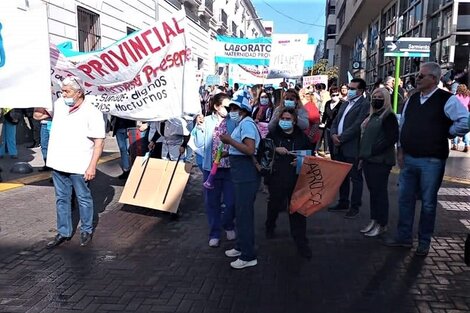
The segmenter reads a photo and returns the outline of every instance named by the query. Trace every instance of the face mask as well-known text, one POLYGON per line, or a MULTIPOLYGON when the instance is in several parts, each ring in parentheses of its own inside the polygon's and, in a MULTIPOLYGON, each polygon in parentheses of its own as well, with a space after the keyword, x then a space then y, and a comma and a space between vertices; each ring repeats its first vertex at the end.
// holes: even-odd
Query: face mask
POLYGON ((287 108, 295 108, 296 105, 294 100, 284 100, 284 106, 287 108))
POLYGON ((357 90, 348 90, 348 99, 351 99, 356 97, 357 95, 357 90))
POLYGON ((269 104, 269 99, 267 98, 260 98, 260 105, 265 106, 269 104))
POLYGON ((289 130, 293 128, 293 121, 287 120, 280 120, 279 123, 280 128, 284 130, 289 130))
POLYGON ((229 115, 232 120, 236 122, 239 122, 241 118, 241 117, 238 111, 236 112, 229 112, 229 115))
POLYGON ((70 107, 71 107, 75 104, 75 100, 72 98, 64 98, 66 97, 63 98, 66 105, 70 107))
POLYGON ((371 101, 371 105, 374 109, 378 110, 382 108, 383 108, 384 104, 384 99, 372 99, 371 101))
POLYGON ((218 115, 222 117, 223 118, 225 118, 227 116, 227 112, 226 108, 222 106, 223 107, 220 107, 217 111, 218 115))
POLYGON ((339 96, 335 96, 333 97, 332 98, 333 103, 334 102, 338 102, 339 100, 339 96))

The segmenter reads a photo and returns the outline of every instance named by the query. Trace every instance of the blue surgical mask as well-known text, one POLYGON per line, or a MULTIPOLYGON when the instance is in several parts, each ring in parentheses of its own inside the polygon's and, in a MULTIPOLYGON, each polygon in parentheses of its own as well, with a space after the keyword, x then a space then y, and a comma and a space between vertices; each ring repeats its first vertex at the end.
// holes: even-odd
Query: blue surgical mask
POLYGON ((70 107, 71 107, 75 104, 75 100, 72 98, 64 98, 66 97, 63 98, 66 105, 70 107))
POLYGON ((294 100, 284 100, 284 104, 285 108, 295 108, 296 104, 294 100))
POLYGON ((260 105, 265 106, 269 104, 269 99, 267 98, 260 98, 260 105))
POLYGON ((289 130, 293 128, 293 121, 289 120, 279 120, 279 123, 278 123, 281 129, 285 130, 289 130))
POLYGON ((229 112, 230 119, 231 119, 236 122, 239 122, 241 119, 241 117, 238 111, 234 112, 229 112))
POLYGON ((351 99, 356 97, 357 95, 357 90, 348 90, 348 96, 347 94, 348 99, 351 99))

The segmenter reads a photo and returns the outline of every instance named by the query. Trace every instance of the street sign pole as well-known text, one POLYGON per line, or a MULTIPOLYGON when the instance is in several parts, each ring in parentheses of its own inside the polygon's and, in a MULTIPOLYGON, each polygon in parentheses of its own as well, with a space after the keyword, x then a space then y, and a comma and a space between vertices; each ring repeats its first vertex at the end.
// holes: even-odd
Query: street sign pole
POLYGON ((398 112, 397 113, 398 107, 398 92, 400 77, 400 56, 398 56, 396 57, 395 68, 395 80, 393 98, 393 109, 396 115, 398 112))

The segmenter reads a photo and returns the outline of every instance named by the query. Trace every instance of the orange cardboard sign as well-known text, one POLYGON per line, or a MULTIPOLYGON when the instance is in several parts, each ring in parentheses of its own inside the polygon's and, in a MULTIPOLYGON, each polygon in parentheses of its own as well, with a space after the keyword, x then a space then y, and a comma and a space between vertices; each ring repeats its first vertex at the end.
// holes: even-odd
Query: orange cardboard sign
POLYGON ((345 163, 317 157, 309 156, 305 156, 297 182, 290 203, 290 213, 297 212, 305 216, 309 216, 314 213, 328 206, 335 198, 340 186, 352 167, 352 164, 345 163))

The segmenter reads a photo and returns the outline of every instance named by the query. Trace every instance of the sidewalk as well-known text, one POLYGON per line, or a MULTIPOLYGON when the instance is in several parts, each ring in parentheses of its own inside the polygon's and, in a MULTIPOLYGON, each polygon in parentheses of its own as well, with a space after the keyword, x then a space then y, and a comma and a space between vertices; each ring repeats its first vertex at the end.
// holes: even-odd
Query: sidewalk
MULTIPOLYGON (((0 193, 1 212, 0 225, 0 312, 237 312, 287 312, 356 313, 438 312, 453 313, 470 311, 470 268, 463 264, 463 240, 470 227, 470 187, 446 182, 440 192, 437 225, 432 250, 426 259, 416 258, 412 250, 383 247, 378 239, 364 238, 358 231, 368 220, 368 192, 364 191, 364 204, 358 219, 346 220, 342 215, 323 211, 308 219, 308 234, 314 258, 308 262, 297 255, 289 232, 287 214, 281 214, 278 225, 277 238, 270 240, 264 238, 265 195, 259 192, 256 205, 256 241, 258 252, 258 266, 240 271, 230 269, 230 259, 224 256, 224 250, 234 246, 224 239, 218 249, 207 246, 207 225, 202 198, 202 179, 198 170, 194 168, 180 207, 184 215, 178 222, 171 222, 166 214, 156 211, 117 203, 123 183, 115 178, 120 172, 117 160, 99 165, 99 174, 92 187, 101 213, 100 222, 91 245, 85 248, 79 247, 78 235, 71 241, 52 251, 44 249, 45 241, 54 235, 55 219, 53 188, 45 181, 0 193)), ((390 225, 393 230, 397 217, 397 200, 396 175, 392 175, 390 183, 390 225)))

